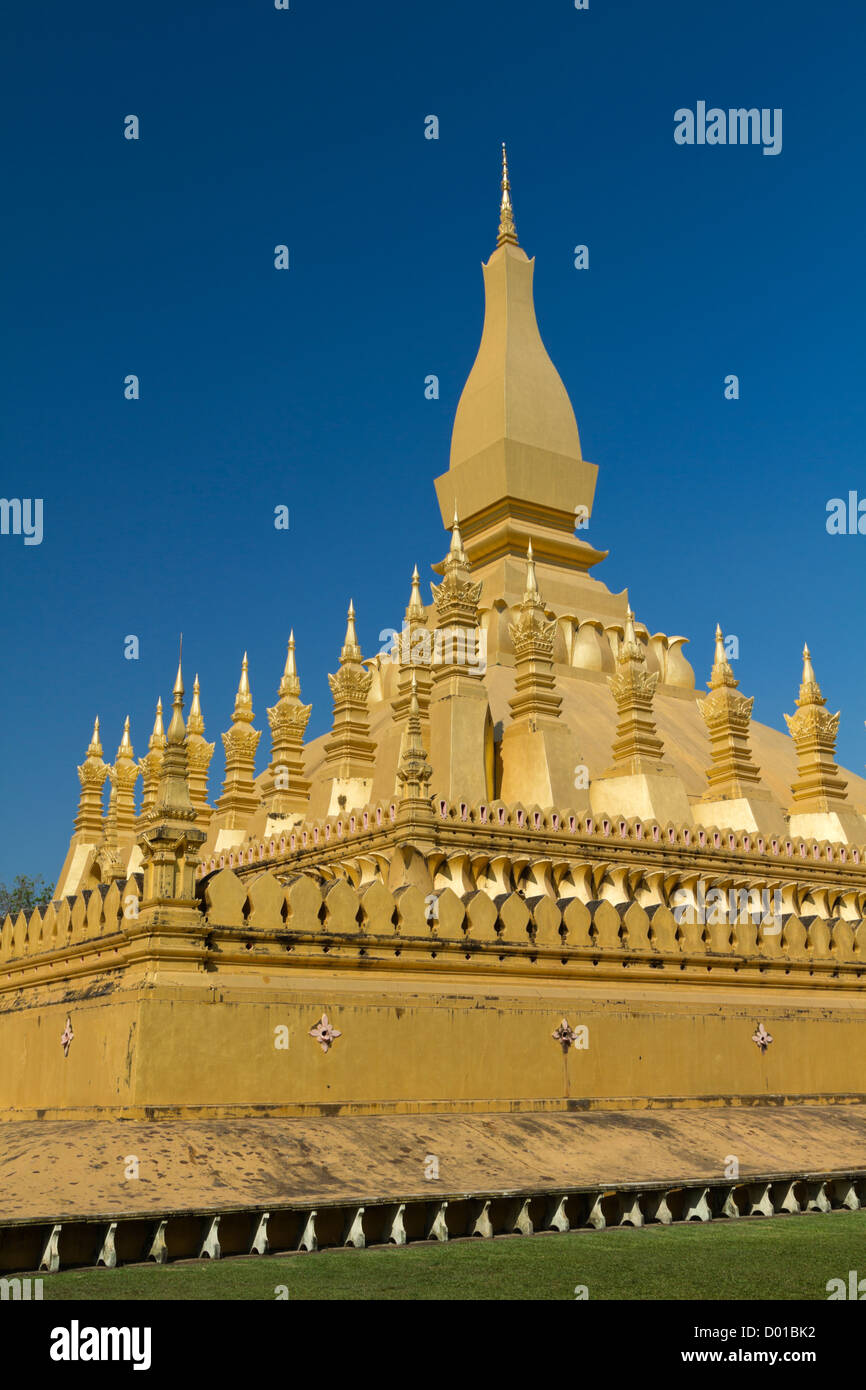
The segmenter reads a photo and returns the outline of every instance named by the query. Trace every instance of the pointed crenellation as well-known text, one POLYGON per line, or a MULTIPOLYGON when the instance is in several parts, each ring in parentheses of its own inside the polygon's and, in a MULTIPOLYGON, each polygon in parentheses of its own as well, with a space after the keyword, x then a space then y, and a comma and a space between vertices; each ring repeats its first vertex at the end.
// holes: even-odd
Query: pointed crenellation
POLYGON ((794 716, 784 715, 797 752, 798 776, 792 788, 793 798, 791 812, 828 812, 847 804, 847 784, 840 776, 835 760, 835 747, 841 713, 830 714, 815 675, 808 646, 803 649, 803 673, 794 716))
POLYGON ((255 756, 261 732, 251 728, 254 716, 249 680, 248 659, 245 651, 243 659, 240 679, 233 712, 233 721, 230 729, 222 735, 226 762, 222 793, 215 807, 226 830, 242 830, 258 809, 259 801, 255 788, 255 756))
POLYGON ((146 927, 166 915, 173 921, 197 922, 199 916, 195 902, 196 870, 200 862, 199 851, 207 836, 196 825, 196 810, 190 798, 187 753, 187 739, 183 716, 184 688, 180 662, 173 690, 173 709, 164 749, 156 798, 138 835, 144 882, 140 916, 136 920, 146 927))
POLYGON ((74 825, 75 833, 85 840, 97 842, 101 839, 103 830, 103 787, 109 770, 103 759, 103 751, 99 735, 99 717, 95 721, 90 743, 86 751, 85 761, 77 769, 81 787, 78 811, 74 825))
POLYGON ((544 603, 538 589, 531 539, 527 551, 526 589, 515 622, 508 627, 516 658, 515 695, 509 702, 514 719, 534 721, 540 718, 557 718, 563 701, 555 692, 553 653, 557 625, 555 619, 547 620, 544 603))
POLYGON ((308 809, 311 783, 305 774, 304 759, 304 735, 313 705, 304 705, 300 699, 301 688, 297 670, 293 629, 289 637, 285 668, 279 687, 277 704, 267 710, 272 739, 272 756, 265 782, 264 804, 271 818, 279 819, 294 815, 303 815, 308 809))
POLYGON ((613 767, 608 775, 635 775, 657 772, 663 767, 663 745, 656 731, 653 707, 654 692, 659 678, 657 673, 648 673, 643 645, 636 638, 633 611, 628 607, 623 641, 618 651, 616 673, 607 680, 617 705, 618 720, 613 749, 613 767))
POLYGON ((199 679, 196 673, 193 688, 193 695, 187 721, 187 753, 189 776, 190 798, 196 810, 196 824, 200 830, 207 831, 213 814, 213 808, 207 801, 209 767, 214 753, 215 743, 205 741, 205 724, 201 708, 199 679))
POLYGON ((140 826, 156 799, 163 754, 166 742, 163 720, 162 702, 160 697, 157 702, 156 713, 153 730, 148 743, 148 752, 139 762, 143 784, 141 808, 138 822, 140 826))

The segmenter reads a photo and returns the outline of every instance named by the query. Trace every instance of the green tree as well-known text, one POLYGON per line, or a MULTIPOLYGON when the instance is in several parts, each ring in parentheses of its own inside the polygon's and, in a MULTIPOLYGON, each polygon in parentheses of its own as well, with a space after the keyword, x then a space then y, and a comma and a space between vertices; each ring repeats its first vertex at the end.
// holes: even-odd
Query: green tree
POLYGON ((36 908, 42 908, 51 902, 55 886, 48 883, 40 876, 35 878, 25 875, 18 875, 10 886, 0 882, 0 923, 8 915, 17 916, 20 911, 29 912, 36 908))

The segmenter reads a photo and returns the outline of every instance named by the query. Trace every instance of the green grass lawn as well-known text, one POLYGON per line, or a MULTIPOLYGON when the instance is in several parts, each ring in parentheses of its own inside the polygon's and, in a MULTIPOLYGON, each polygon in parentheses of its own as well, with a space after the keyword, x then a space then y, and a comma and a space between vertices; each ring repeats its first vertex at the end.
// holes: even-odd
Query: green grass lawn
POLYGON ((630 1228, 411 1245, 403 1248, 329 1250, 313 1254, 229 1259, 225 1261, 66 1272, 44 1278, 45 1300, 266 1300, 281 1296, 296 1300, 488 1300, 493 1299, 574 1300, 576 1285, 586 1286, 590 1300, 735 1299, 827 1300, 827 1280, 847 1277, 850 1269, 866 1278, 866 1211, 660 1227, 630 1228))

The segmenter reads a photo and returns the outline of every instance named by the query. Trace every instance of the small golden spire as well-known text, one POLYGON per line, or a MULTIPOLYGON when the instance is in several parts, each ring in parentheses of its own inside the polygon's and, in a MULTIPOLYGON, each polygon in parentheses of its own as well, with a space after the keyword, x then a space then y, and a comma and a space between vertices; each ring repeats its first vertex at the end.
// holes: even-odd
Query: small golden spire
POLYGON ((203 736, 205 727, 200 702, 200 688, 198 674, 195 675, 193 690, 193 696, 187 721, 188 733, 203 736))
POLYGON ((355 624, 355 613, 353 601, 350 600, 345 640, 340 655, 341 664, 349 662, 360 662, 362 658, 361 648, 358 642, 355 624))
POLYGON ((454 515, 451 530, 451 537, 448 560, 457 561, 463 565, 467 562, 463 544, 462 535, 460 530, 457 507, 455 502, 454 515))
POLYGON ((423 742, 416 672, 412 672, 408 718, 402 735, 396 781, 396 785, 401 801, 427 803, 427 783, 431 780, 432 770, 423 742))
POLYGON ((804 644, 803 655, 804 666, 803 669, 803 684, 817 684, 813 667, 812 665, 810 652, 807 644, 804 644))
POLYGON ((233 713, 233 721, 251 723, 254 717, 253 712, 251 692, 249 678, 248 656, 246 650, 243 657, 241 672, 233 713))
POLYGON ((405 621, 418 620, 424 620, 424 606, 420 589, 420 579, 417 565, 415 565, 412 573, 410 600, 404 615, 405 621))
POLYGON ((816 678, 808 646, 803 647, 803 674, 794 716, 784 716, 797 752, 797 778, 792 787, 793 797, 792 814, 813 812, 824 813, 838 808, 847 802, 847 783, 843 781, 834 759, 841 713, 832 714, 825 708, 827 703, 816 678))
POLYGON ((95 719, 91 741, 87 749, 87 757, 97 758, 101 759, 103 755, 103 751, 99 734, 99 719, 97 715, 95 719))
POLYGON ((280 683, 278 692, 280 697, 291 696, 300 697, 300 683, 297 670, 295 654, 295 642, 293 628, 289 635, 287 655, 283 676, 280 683))
POLYGON ((815 674, 808 645, 804 645, 803 654, 803 672, 797 705, 826 706, 826 700, 823 696, 815 674))
POLYGON ((623 639, 617 658, 619 664, 625 664, 629 662, 645 663, 645 658, 642 645, 638 642, 635 630, 633 610, 628 605, 623 639))
POLYGON ((185 729, 183 717, 184 689, 180 659, 176 678, 173 689, 173 712, 166 738, 166 744, 174 746, 182 745, 185 737, 185 729))
POLYGON ((165 735, 161 697, 159 697, 157 702, 155 718, 153 729, 148 745, 149 749, 165 747, 165 735))
POLYGON ((502 146, 502 166, 500 220, 496 247, 500 247, 506 243, 518 245, 518 240, 514 220, 511 199, 506 147, 503 141, 502 146))
POLYGON ((725 650, 725 641, 721 626, 717 623, 715 634, 715 641, 714 660, 708 687, 711 691, 726 686, 736 689, 739 683, 735 678, 725 650))
POLYGON ((117 758, 130 758, 134 755, 130 736, 130 719, 128 714, 125 719, 121 741, 117 751, 117 758))
POLYGON ((173 689, 173 696, 180 695, 181 701, 183 701, 184 691, 182 673, 182 633, 180 634, 179 655, 179 663, 175 683, 173 689))
POLYGON ((524 597, 524 602, 528 600, 540 598, 539 594, 531 539, 528 541, 527 554, 527 572, 526 587, 524 597))

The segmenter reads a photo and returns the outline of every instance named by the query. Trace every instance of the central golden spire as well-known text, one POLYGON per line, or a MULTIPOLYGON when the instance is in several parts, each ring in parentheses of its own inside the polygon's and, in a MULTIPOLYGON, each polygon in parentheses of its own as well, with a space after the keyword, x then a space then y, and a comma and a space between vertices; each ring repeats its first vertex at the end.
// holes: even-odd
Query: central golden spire
MULTIPOLYGON (((485 313, 480 345, 455 413, 448 472, 435 481, 444 524, 448 527, 456 504, 459 510, 464 547, 471 566, 476 569, 507 556, 522 562, 531 535, 538 565, 584 571, 604 556, 576 534, 576 517, 590 517, 597 469, 583 460, 575 414, 562 381, 542 341, 536 317, 533 293, 534 264, 519 243, 515 226, 507 152, 503 144, 500 213, 497 243, 484 267, 485 313)), ((522 573, 521 563, 509 569, 517 584, 522 573)))
POLYGON ((506 147, 505 142, 502 142, 502 167, 501 190, 500 219, 497 242, 497 248, 507 243, 519 245, 515 226, 511 199, 506 147))

